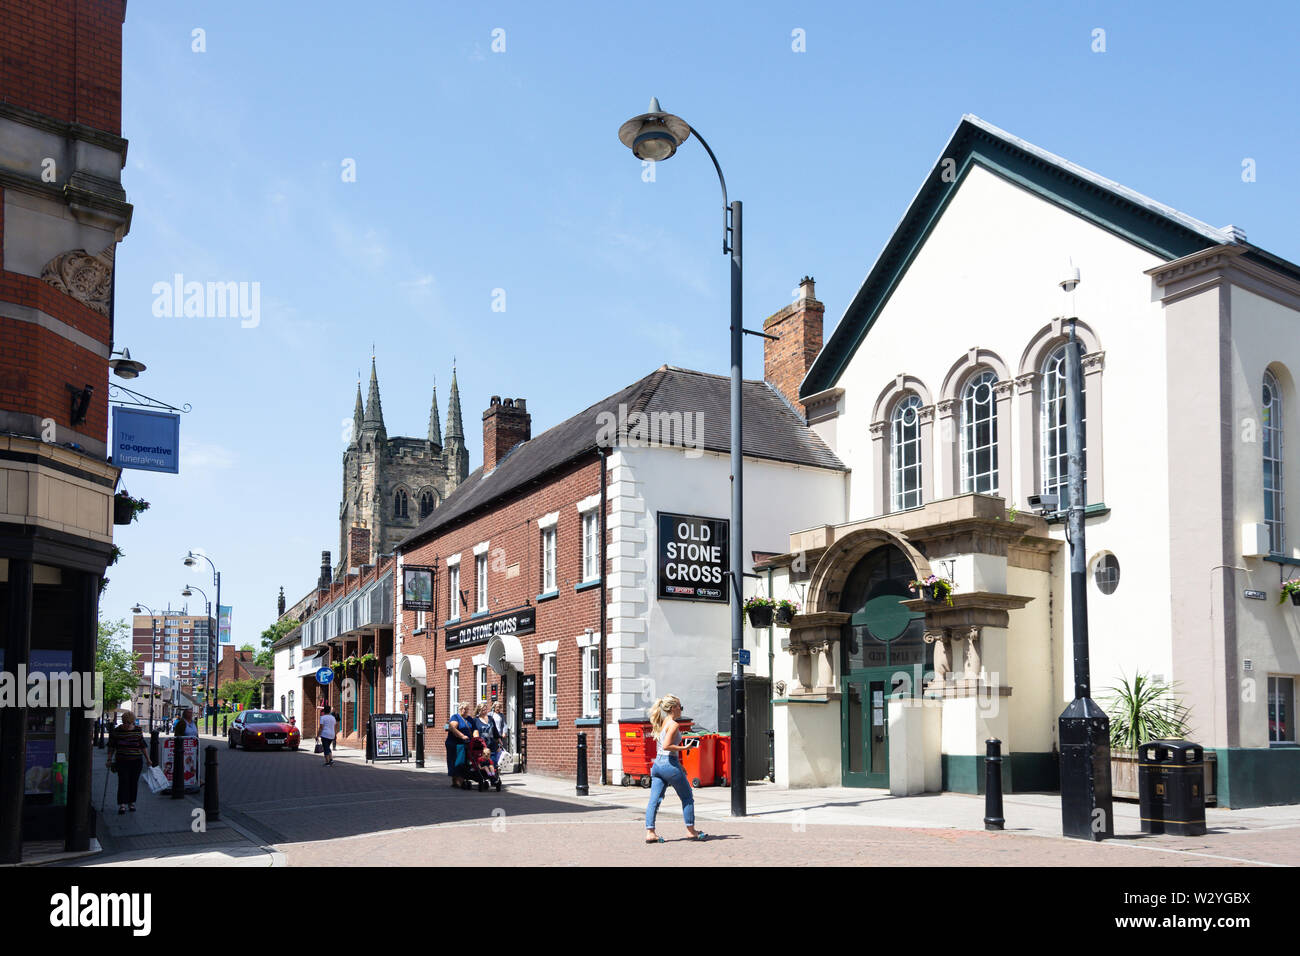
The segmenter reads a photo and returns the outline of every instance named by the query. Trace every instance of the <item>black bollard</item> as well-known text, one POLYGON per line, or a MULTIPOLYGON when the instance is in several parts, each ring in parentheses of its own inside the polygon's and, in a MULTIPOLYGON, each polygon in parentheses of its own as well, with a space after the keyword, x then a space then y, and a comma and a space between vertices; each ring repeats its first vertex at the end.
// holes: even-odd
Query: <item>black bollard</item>
POLYGON ((425 764, 424 729, 422 725, 415 727, 415 764, 416 768, 424 768, 425 764))
POLYGON ((184 723, 178 723, 178 727, 174 736, 174 748, 172 766, 172 777, 171 798, 180 799, 184 797, 185 790, 184 773, 184 733, 185 727, 184 723))
POLYGON ((220 820, 218 776, 217 750, 214 745, 206 745, 205 750, 204 791, 204 808, 206 821, 220 820))
POLYGON ((223 714, 222 721, 222 736, 227 735, 227 728, 228 716, 223 714))
POLYGON ((1004 830, 1002 791, 1002 757, 1000 751, 1001 741, 994 738, 986 740, 986 812, 984 820, 986 830, 1004 830))
POLYGON ((155 728, 150 731, 150 754, 152 765, 159 766, 159 731, 155 728))
POLYGON ((577 772, 576 795, 584 796, 589 795, 587 763, 587 736, 584 731, 577 734, 577 772))

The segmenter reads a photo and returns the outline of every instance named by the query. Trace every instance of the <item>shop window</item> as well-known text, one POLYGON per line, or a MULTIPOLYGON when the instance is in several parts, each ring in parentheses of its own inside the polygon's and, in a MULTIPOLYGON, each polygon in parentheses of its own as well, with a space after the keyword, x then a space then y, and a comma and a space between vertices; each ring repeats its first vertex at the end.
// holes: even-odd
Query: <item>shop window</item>
POLYGON ((1294 713, 1295 699, 1295 678, 1288 676, 1269 676, 1268 681, 1268 705, 1269 739, 1270 745, 1297 744, 1294 713))

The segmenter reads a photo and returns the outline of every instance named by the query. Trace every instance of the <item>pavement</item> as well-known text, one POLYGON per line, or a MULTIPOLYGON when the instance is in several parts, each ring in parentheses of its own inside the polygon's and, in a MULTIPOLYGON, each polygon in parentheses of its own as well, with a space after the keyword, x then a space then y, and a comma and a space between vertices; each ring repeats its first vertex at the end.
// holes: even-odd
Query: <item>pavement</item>
POLYGON ((108 810, 99 816, 100 853, 90 857, 59 854, 58 847, 32 847, 24 862, 79 866, 471 865, 482 860, 485 842, 509 833, 508 858, 516 865, 645 865, 647 852, 660 854, 659 863, 729 866, 801 865, 1290 866, 1300 864, 1300 805, 1242 810, 1207 808, 1207 835, 1198 837, 1141 834, 1137 803, 1115 802, 1115 838, 1100 844, 1062 838, 1058 794, 1016 794, 1004 796, 1005 831, 983 830, 984 798, 955 792, 894 798, 887 791, 843 788, 787 789, 760 782, 747 788, 747 818, 730 816, 730 789, 705 788, 694 791, 697 824, 712 837, 702 847, 686 840, 676 796, 669 793, 660 811, 659 832, 669 842, 653 850, 642 845, 647 790, 591 784, 589 796, 577 797, 573 780, 530 774, 504 774, 504 793, 467 792, 447 786, 441 746, 431 747, 426 768, 398 762, 366 763, 360 749, 338 748, 335 766, 326 769, 308 741, 299 753, 230 751, 221 737, 201 740, 219 745, 221 820, 205 821, 198 794, 176 800, 141 789, 137 813, 116 814, 115 779, 106 779, 104 750, 95 749, 94 803, 108 810))

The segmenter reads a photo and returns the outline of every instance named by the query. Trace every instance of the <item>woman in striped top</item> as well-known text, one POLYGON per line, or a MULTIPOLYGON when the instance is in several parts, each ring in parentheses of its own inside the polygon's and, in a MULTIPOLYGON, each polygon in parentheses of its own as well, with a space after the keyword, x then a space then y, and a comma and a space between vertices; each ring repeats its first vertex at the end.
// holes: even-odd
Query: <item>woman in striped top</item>
POLYGON ((140 775, 146 760, 152 765, 143 734, 135 722, 133 714, 126 712, 123 716, 122 723, 111 731, 107 747, 108 768, 118 773, 118 790, 119 814, 124 814, 128 807, 134 813, 140 775))

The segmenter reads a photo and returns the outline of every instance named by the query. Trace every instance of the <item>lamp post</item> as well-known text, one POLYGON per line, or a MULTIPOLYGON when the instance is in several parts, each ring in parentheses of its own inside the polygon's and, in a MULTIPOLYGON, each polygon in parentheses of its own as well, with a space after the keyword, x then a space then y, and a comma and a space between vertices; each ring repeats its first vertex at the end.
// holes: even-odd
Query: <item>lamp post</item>
POLYGON ((137 602, 131 611, 136 614, 148 611, 151 617, 151 627, 152 631, 150 661, 149 692, 149 728, 152 732, 154 720, 154 693, 156 678, 156 646, 158 638, 157 616, 152 608, 137 602))
MULTIPOLYGON (((1110 771, 1109 722, 1105 713, 1090 697, 1090 669, 1086 579, 1083 406, 1081 357, 1074 316, 1070 318, 1066 359, 1066 391, 1069 504, 1067 514, 1067 537, 1070 547, 1071 608, 1075 694, 1059 720, 1063 836, 1097 841, 1114 836, 1110 771)), ((1070 295, 1080 282, 1078 269, 1073 267, 1060 285, 1070 295)))
POLYGON ((731 811, 733 816, 746 816, 744 679, 740 656, 743 640, 741 586, 743 578, 742 555, 743 488, 742 431, 742 205, 740 201, 728 202, 725 179, 715 155, 701 135, 682 118, 662 111, 656 98, 652 98, 648 112, 624 122, 618 132, 619 139, 641 160, 656 162, 670 158, 693 133, 707 152, 717 172, 722 190, 724 218, 723 252, 730 255, 731 303, 730 345, 731 349, 730 421, 731 497, 729 594, 731 642, 730 693, 731 699, 731 811))
MULTIPOLYGON (((209 632, 208 639, 208 657, 204 671, 205 695, 208 699, 210 713, 213 725, 210 731, 215 736, 215 714, 211 712, 211 706, 214 701, 212 684, 211 634, 213 619, 211 615, 211 602, 203 589, 186 584, 180 593, 183 597, 191 597, 196 590, 205 597, 207 623, 209 632)), ((202 718, 198 724, 202 725, 202 718)))
POLYGON ((215 699, 213 694, 212 677, 216 664, 217 634, 220 624, 221 607, 220 603, 221 575, 210 558, 201 552, 197 555, 191 549, 183 560, 185 567, 199 567, 197 558, 201 558, 208 563, 212 570, 216 587, 216 603, 218 611, 216 622, 216 629, 212 627, 213 621, 209 610, 208 699, 210 722, 209 732, 212 737, 216 735, 215 699))

